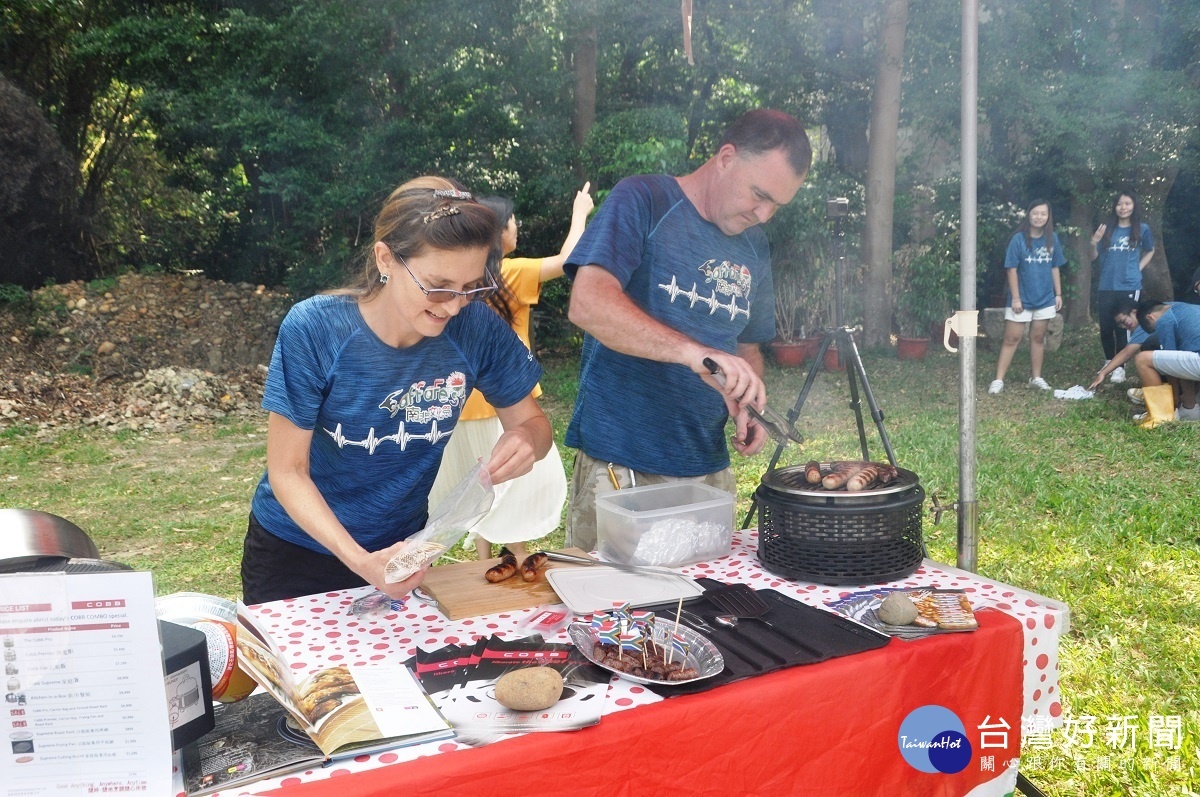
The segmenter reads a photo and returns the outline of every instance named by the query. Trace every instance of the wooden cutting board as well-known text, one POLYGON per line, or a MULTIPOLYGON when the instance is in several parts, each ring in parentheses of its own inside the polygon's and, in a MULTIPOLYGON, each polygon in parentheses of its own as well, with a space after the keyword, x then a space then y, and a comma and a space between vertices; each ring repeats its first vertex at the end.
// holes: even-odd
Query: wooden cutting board
MULTIPOLYGON (((440 610, 448 619, 456 620, 499 612, 516 610, 561 602, 545 576, 546 570, 562 567, 571 568, 587 566, 560 562, 548 561, 538 572, 538 579, 530 583, 522 580, 519 567, 516 575, 499 583, 489 583, 484 576, 486 570, 500 562, 499 557, 487 560, 436 566, 430 569, 420 588, 436 600, 440 610)), ((563 552, 580 556, 588 556, 586 552, 576 548, 566 548, 563 552)))

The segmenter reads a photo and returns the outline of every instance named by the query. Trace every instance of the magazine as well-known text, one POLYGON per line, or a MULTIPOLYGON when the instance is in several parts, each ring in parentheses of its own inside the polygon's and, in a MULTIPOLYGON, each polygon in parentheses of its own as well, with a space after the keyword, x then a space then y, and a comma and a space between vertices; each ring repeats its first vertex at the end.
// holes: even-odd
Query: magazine
POLYGON ((182 765, 185 789, 192 797, 322 764, 326 757, 306 735, 300 734, 298 738, 287 732, 289 714, 270 693, 258 692, 237 703, 220 703, 215 706, 215 729, 182 750, 182 765))
POLYGON ((396 663, 348 667, 343 665, 316 670, 297 680, 279 654, 277 645, 243 606, 239 603, 237 645, 240 666, 265 690, 240 703, 225 705, 218 717, 218 727, 190 747, 196 748, 185 753, 185 780, 190 794, 195 795, 297 769, 311 763, 453 737, 454 731, 407 666, 396 663), (223 760, 253 746, 262 753, 234 767, 223 760), (275 740, 281 734, 297 739, 286 743, 299 750, 284 756, 275 740), (312 743, 305 749, 305 736, 312 743))

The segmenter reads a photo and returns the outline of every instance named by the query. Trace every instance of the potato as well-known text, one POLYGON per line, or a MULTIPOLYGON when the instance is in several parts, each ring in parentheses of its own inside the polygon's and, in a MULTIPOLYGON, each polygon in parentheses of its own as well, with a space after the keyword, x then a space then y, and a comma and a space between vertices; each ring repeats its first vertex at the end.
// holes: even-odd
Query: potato
POLYGON ((563 689, 563 679, 559 672, 549 667, 537 666, 522 668, 506 673, 498 679, 494 691, 497 701, 507 708, 517 711, 537 711, 546 709, 553 705, 560 699, 563 689))
POLYGON ((908 597, 901 593, 892 593, 884 599, 877 611, 877 615, 882 622, 892 625, 909 625, 918 617, 919 613, 916 606, 908 597))

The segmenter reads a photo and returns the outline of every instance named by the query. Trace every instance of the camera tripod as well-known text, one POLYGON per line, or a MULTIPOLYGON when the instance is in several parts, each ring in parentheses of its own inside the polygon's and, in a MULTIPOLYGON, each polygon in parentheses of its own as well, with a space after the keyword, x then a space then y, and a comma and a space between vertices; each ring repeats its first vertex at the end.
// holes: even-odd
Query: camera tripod
MULTIPOLYGON (((849 386, 850 401, 848 405, 855 416, 863 461, 870 459, 862 408, 862 397, 865 397, 890 465, 896 466, 895 455, 883 423, 884 415, 876 400, 853 335, 859 328, 845 326, 843 298, 844 234, 840 223, 847 210, 847 200, 839 199, 827 202, 827 218, 834 221, 835 285, 835 327, 822 330, 822 335, 817 352, 795 403, 785 414, 790 425, 794 427, 823 363, 827 351, 835 344, 839 362, 845 365, 849 386)), ((786 444, 778 441, 767 468, 768 473, 774 470, 786 444)), ((757 496, 753 498, 742 525, 743 529, 748 528, 758 508, 757 496)))

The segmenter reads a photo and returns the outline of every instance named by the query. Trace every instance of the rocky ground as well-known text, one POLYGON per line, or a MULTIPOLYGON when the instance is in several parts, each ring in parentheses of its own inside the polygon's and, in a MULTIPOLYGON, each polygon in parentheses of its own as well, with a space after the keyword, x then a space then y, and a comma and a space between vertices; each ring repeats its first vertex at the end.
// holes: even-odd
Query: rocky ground
POLYGON ((198 275, 129 275, 90 283, 76 282, 39 289, 28 302, 0 304, 0 430, 19 425, 49 436, 65 426, 94 425, 114 430, 172 430, 193 422, 236 414, 252 415, 259 412, 263 380, 279 323, 292 301, 286 294, 255 285, 217 282, 198 275))

